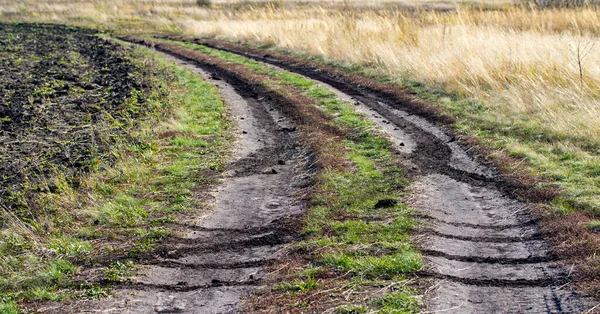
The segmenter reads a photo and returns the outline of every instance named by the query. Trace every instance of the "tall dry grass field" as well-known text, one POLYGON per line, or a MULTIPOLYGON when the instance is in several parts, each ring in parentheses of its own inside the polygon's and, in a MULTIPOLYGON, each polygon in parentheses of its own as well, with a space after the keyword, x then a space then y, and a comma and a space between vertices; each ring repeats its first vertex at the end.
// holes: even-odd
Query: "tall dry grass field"
POLYGON ((534 119, 545 125, 547 129, 562 135, 596 137, 600 135, 600 104, 597 99, 600 76, 600 61, 596 33, 600 31, 599 16, 594 10, 532 12, 524 10, 516 10, 495 12, 461 11, 452 14, 429 12, 417 16, 394 12, 383 15, 371 12, 350 14, 326 12, 321 13, 273 10, 263 10, 233 15, 225 13, 206 21, 191 19, 182 20, 180 25, 188 35, 223 37, 268 44, 287 49, 309 53, 377 68, 391 76, 405 76, 469 97, 484 101, 490 110, 514 119, 534 119), (578 68, 578 48, 582 59, 583 81, 578 68))
POLYGON ((485 138, 514 157, 523 158, 536 165, 535 172, 540 173, 567 190, 569 196, 578 200, 574 206, 591 208, 600 213, 600 42, 600 13, 593 8, 536 10, 512 5, 507 2, 482 2, 475 6, 458 5, 449 1, 422 0, 406 9, 407 1, 337 1, 297 4, 292 1, 280 1, 267 4, 226 0, 214 1, 212 7, 199 6, 196 0, 119 0, 111 1, 73 0, 0 0, 0 20, 58 22, 112 29, 118 32, 174 32, 203 37, 217 37, 263 44, 366 67, 373 71, 404 81, 409 80, 425 84, 428 88, 442 90, 451 97, 437 99, 447 110, 465 119, 457 126, 485 138), (446 10, 422 10, 415 6, 441 8, 446 10), (468 102, 455 102, 453 96, 468 102))

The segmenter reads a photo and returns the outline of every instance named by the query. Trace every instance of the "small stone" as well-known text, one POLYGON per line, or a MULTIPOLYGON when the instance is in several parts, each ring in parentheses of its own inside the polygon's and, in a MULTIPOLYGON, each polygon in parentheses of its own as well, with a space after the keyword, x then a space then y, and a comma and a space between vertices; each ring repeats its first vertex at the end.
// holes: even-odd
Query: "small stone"
POLYGON ((398 145, 403 146, 404 146, 406 145, 402 142, 398 145))
POLYGON ((269 203, 265 206, 265 207, 269 209, 275 209, 280 207, 281 205, 280 203, 276 202, 271 202, 269 203))
POLYGON ((242 134, 247 134, 249 132, 243 131, 242 130, 242 134))

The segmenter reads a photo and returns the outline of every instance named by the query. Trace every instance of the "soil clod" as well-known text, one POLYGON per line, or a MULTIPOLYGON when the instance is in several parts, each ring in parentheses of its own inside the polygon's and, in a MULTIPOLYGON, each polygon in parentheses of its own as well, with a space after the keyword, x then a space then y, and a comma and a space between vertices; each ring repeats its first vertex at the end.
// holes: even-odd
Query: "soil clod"
POLYGON ((381 199, 376 203, 374 207, 375 209, 382 208, 387 208, 395 206, 398 202, 397 200, 393 199, 381 199))

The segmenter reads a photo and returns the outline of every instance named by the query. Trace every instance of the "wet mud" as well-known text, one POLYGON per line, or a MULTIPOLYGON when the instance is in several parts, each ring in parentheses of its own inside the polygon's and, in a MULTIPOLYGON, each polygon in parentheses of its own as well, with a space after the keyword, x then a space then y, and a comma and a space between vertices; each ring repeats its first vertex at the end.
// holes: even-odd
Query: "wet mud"
POLYGON ((454 138, 448 129, 421 116, 403 101, 331 74, 322 69, 297 64, 253 51, 220 46, 211 41, 207 46, 235 53, 307 76, 333 91, 341 98, 356 105, 356 109, 370 118, 391 141, 414 183, 409 204, 419 210, 424 229, 416 236, 428 265, 421 274, 432 279, 432 285, 426 294, 427 313, 581 313, 592 309, 598 302, 569 289, 568 281, 571 269, 560 266, 543 234, 539 232, 535 220, 530 214, 530 204, 517 198, 512 187, 503 181, 497 171, 470 153, 468 148, 454 138))

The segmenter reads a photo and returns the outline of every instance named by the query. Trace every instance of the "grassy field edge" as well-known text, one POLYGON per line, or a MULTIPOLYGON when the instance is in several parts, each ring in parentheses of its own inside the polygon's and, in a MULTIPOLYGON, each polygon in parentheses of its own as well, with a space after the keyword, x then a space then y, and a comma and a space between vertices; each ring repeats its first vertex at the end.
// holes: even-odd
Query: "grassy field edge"
POLYGON ((72 298, 99 298, 109 295, 112 287, 106 283, 124 281, 135 266, 135 261, 151 250, 167 236, 177 234, 177 224, 190 222, 208 209, 203 202, 205 190, 212 184, 216 183, 231 150, 233 138, 227 111, 215 87, 204 81, 196 74, 144 49, 136 48, 129 51, 129 58, 138 65, 151 69, 155 96, 146 101, 152 101, 161 109, 131 132, 131 139, 122 141, 113 147, 111 153, 118 157, 115 162, 98 164, 95 170, 78 178, 80 185, 75 187, 57 177, 60 189, 51 193, 41 193, 40 198, 60 210, 52 219, 63 223, 53 230, 45 232, 32 231, 32 239, 14 232, 12 245, 18 247, 34 245, 35 249, 29 253, 3 257, 3 262, 13 259, 20 264, 5 264, 4 271, 10 271, 2 280, 3 289, 0 298, 0 313, 20 313, 21 309, 34 307, 47 301, 59 301, 72 298))

